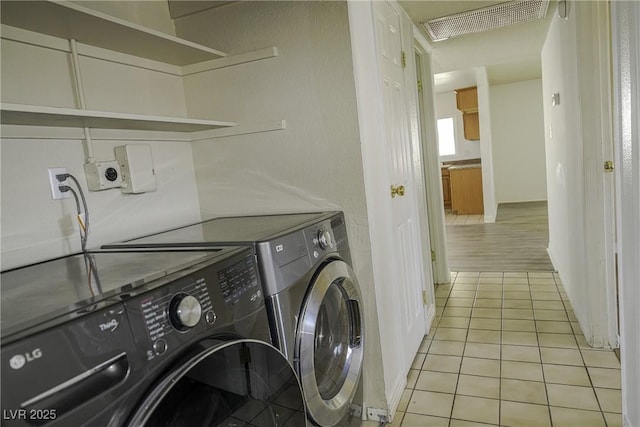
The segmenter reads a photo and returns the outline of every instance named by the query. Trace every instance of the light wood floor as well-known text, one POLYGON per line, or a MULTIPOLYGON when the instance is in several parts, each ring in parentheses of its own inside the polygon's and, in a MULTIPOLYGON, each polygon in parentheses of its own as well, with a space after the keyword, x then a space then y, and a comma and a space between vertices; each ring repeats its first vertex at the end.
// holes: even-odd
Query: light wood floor
POLYGON ((450 269, 454 271, 554 271, 546 250, 548 245, 548 219, 546 202, 524 202, 524 203, 499 204, 496 222, 492 224, 474 224, 467 221, 462 225, 454 219, 447 220, 447 239, 450 269))

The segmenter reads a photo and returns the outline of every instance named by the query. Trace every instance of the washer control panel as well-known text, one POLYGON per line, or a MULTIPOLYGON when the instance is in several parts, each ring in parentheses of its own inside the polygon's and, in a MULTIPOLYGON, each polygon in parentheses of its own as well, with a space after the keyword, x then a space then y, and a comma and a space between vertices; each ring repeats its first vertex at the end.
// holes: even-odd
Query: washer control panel
POLYGON ((217 277, 220 289, 225 302, 226 303, 234 304, 241 300, 247 293, 257 294, 258 298, 262 295, 258 285, 257 272, 254 263, 254 259, 246 258, 221 270, 217 273, 217 277))
POLYGON ((176 277, 170 280, 165 279, 155 287, 125 302, 135 340, 139 347, 144 349, 145 359, 151 361, 168 354, 207 331, 211 332, 218 327, 223 328, 237 319, 264 307, 264 302, 258 275, 255 257, 250 249, 218 262, 192 268, 182 274, 175 272, 176 277))
POLYGON ((185 293, 174 295, 169 305, 169 318, 172 325, 178 330, 185 331, 197 325, 200 320, 202 313, 202 307, 199 301, 194 297, 185 293))
POLYGON ((194 327, 198 324, 202 313, 213 310, 212 302, 210 297, 205 278, 201 277, 195 279, 174 293, 161 291, 149 293, 140 300, 140 306, 150 340, 155 341, 174 331, 184 332, 194 327))

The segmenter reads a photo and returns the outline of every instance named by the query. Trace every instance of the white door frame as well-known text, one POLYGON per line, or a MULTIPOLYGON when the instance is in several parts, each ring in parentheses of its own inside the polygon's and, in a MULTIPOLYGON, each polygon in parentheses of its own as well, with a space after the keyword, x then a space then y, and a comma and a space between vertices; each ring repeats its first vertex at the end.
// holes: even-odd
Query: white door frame
POLYGON ((613 55, 614 141, 616 153, 616 191, 619 280, 620 303, 622 388, 622 406, 623 426, 628 427, 640 426, 640 367, 638 363, 640 359, 640 294, 639 282, 640 274, 640 183, 640 77, 640 4, 636 2, 611 2, 611 16, 613 40, 613 55))
POLYGON ((611 44, 609 2, 583 2, 576 6, 578 48, 582 53, 578 53, 578 70, 589 70, 580 74, 579 85, 581 100, 582 132, 584 136, 583 152, 584 188, 584 199, 585 271, 588 314, 582 319, 588 324, 581 324, 587 340, 594 347, 617 348, 618 341, 616 295, 615 238, 614 174, 604 172, 604 162, 613 159, 611 80, 611 44))
POLYGON ((444 206, 443 205, 442 180, 437 139, 436 113, 431 53, 431 47, 420 32, 414 27, 414 35, 416 54, 420 57, 420 62, 417 66, 416 73, 422 85, 422 92, 418 93, 419 99, 419 113, 420 135, 424 170, 425 188, 429 225, 429 233, 432 251, 434 251, 435 259, 433 263, 433 275, 435 284, 450 283, 450 270, 448 260, 444 206))

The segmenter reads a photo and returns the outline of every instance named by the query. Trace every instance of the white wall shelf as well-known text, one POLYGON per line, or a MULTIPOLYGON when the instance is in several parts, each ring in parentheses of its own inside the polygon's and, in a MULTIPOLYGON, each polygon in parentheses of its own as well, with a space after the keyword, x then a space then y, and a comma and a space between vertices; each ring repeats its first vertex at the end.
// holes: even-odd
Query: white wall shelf
POLYGON ((66 1, 8 1, 4 0, 0 2, 2 23, 8 25, 66 39, 74 39, 82 43, 179 66, 183 66, 227 56, 226 53, 151 29, 66 1))
POLYGON ((192 142, 235 136, 266 132, 284 130, 287 128, 286 120, 282 119, 283 120, 259 122, 246 124, 241 124, 236 127, 221 128, 216 130, 206 131, 191 134, 192 138, 192 142))
POLYGON ((42 106, 1 103, 1 124, 39 126, 70 127, 83 127, 107 129, 148 130, 162 131, 191 132, 237 126, 237 123, 230 122, 161 116, 155 116, 88 110, 42 106))
MULTIPOLYGON (((145 60, 155 61, 156 66, 167 67, 158 70, 183 77, 189 75, 279 56, 277 47, 270 47, 236 55, 232 55, 170 35, 67 1, 52 0, 32 1, 1 0, 0 5, 0 19, 11 40, 38 45, 44 43, 52 49, 68 51, 67 40, 74 39, 84 55, 103 57, 109 61, 126 63, 145 60)), ((189 133, 183 137, 175 135, 170 138, 187 141, 208 139, 285 129, 287 123, 283 120, 271 123, 251 123, 240 126, 233 122, 127 113, 11 103, 1 103, 1 124, 26 128, 11 130, 20 136, 41 134, 39 130, 47 127, 136 131, 151 131, 189 133), (36 127, 28 132, 26 126, 36 127)), ((147 62, 142 67, 155 70, 154 63, 147 62)))
POLYGON ((185 66, 181 68, 183 77, 184 76, 229 67, 275 57, 279 55, 278 47, 273 46, 257 50, 228 56, 227 57, 185 66))

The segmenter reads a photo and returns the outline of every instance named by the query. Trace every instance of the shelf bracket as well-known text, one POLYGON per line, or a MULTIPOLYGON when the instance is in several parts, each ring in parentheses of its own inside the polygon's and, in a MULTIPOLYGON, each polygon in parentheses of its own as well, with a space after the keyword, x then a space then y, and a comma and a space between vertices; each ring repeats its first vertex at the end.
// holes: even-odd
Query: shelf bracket
MULTIPOLYGON (((75 39, 69 39, 69 46, 72 60, 71 64, 73 77, 76 90, 76 95, 79 106, 81 110, 86 110, 86 103, 80 65, 78 49, 75 39)), ((89 127, 83 126, 85 138, 84 141, 85 153, 87 162, 91 163, 95 162, 93 146, 91 134, 89 127)))

